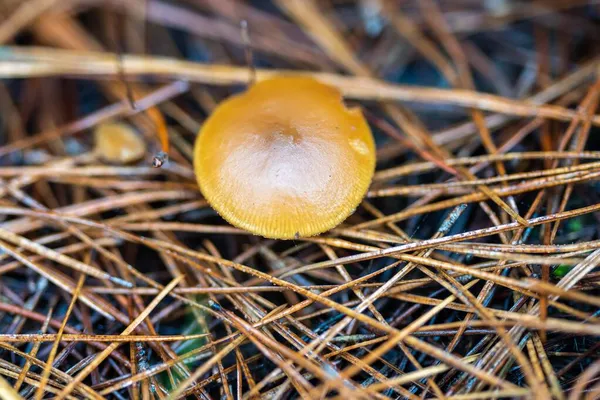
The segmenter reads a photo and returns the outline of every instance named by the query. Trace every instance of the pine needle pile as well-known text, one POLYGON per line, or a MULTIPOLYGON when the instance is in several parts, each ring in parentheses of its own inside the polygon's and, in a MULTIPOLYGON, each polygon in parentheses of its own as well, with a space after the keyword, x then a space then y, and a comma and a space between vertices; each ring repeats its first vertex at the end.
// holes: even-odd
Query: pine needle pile
POLYGON ((381 399, 488 399, 492 398, 589 399, 600 398, 600 231, 599 53, 600 7, 595 1, 439 0, 6 0, 0 1, 0 270, 0 399, 381 399), (194 140, 203 122, 219 102, 257 80, 280 74, 305 74, 340 89, 349 105, 362 108, 377 141, 377 170, 368 194, 354 214, 337 228, 317 237, 283 241, 263 239, 226 224, 198 192, 192 162, 194 140), (157 130, 170 135, 169 159, 158 169, 151 165, 160 148, 157 130), (127 136, 126 142, 99 141, 101 128, 127 136))

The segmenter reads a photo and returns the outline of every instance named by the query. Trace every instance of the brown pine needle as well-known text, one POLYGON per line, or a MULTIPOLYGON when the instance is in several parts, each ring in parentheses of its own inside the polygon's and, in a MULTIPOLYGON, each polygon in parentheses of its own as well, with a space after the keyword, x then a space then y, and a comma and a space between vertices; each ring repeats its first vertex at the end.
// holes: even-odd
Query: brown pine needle
MULTIPOLYGON (((416 88, 392 84, 365 77, 352 78, 339 75, 317 72, 301 72, 286 70, 271 71, 257 68, 255 78, 259 81, 278 75, 310 76, 340 89, 345 97, 352 99, 387 101, 408 101, 432 104, 449 104, 524 117, 541 117, 568 122, 575 116, 574 112, 558 106, 548 105, 540 105, 467 90, 450 90, 424 87, 416 88)), ((118 71, 111 54, 95 53, 91 52, 82 57, 80 52, 73 52, 65 50, 52 50, 45 48, 29 48, 7 47, 13 60, 0 62, 0 78, 16 78, 67 75, 85 75, 90 76, 109 75, 118 76, 118 71), (54 64, 39 65, 33 60, 37 58, 54 64)), ((164 76, 196 82, 217 85, 244 84, 247 80, 247 68, 224 65, 205 65, 177 60, 123 55, 123 65, 129 76, 144 75, 164 76)), ((600 116, 596 114, 591 121, 595 126, 600 125, 600 116)), ((143 107, 138 101, 136 111, 143 107)))
POLYGON ((85 274, 80 274, 80 276, 71 301, 63 319, 63 321, 59 329, 47 360, 45 369, 44 369, 40 383, 35 393, 35 399, 38 400, 42 399, 44 395, 44 390, 50 376, 50 370, 51 368, 57 353, 59 344, 60 344, 65 327, 70 316, 76 301, 83 286, 85 279, 85 274))
MULTIPOLYGON (((95 357, 94 360, 75 376, 73 380, 58 394, 57 398, 58 400, 63 399, 72 392, 76 385, 81 382, 113 351, 121 344, 117 342, 109 346, 95 357)), ((122 333, 121 335, 128 335, 135 330, 138 325, 148 316, 164 297, 183 280, 184 276, 179 276, 171 281, 127 327, 122 333)))
POLYGON ((0 377, 0 397, 4 400, 21 400, 23 399, 7 381, 1 376, 0 377))

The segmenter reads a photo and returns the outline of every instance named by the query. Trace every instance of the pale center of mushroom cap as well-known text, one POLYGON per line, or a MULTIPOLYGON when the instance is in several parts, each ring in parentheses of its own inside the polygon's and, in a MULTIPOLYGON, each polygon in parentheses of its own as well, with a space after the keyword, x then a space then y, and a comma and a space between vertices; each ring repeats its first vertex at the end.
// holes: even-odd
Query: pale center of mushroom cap
POLYGON ((331 189, 330 182, 339 171, 337 169, 342 161, 334 144, 314 135, 309 136, 303 131, 307 127, 296 127, 285 124, 278 124, 266 134, 258 133, 249 133, 243 145, 232 150, 224 157, 221 167, 221 179, 228 181, 257 206, 284 207, 294 208, 307 206, 327 208, 337 205, 323 203, 325 197, 323 193, 331 189))
POLYGON ((272 125, 271 131, 264 136, 269 145, 273 147, 283 147, 290 146, 299 145, 302 140, 302 135, 299 133, 297 128, 289 124, 276 123, 272 125))

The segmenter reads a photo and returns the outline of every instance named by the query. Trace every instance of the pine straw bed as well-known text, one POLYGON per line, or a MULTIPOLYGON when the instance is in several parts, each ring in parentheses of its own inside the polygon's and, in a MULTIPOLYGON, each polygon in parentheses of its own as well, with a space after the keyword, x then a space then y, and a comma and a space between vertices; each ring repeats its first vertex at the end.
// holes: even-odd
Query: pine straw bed
POLYGON ((600 396, 599 247, 600 169, 598 57, 599 9, 595 2, 431 1, 182 1, 6 0, 1 3, 0 64, 0 398, 172 399, 179 398, 452 398, 595 398, 600 396), (257 80, 284 73, 306 74, 339 88, 350 104, 362 107, 377 138, 378 162, 374 183, 360 207, 344 224, 318 237, 284 241, 261 239, 224 223, 198 194, 191 161, 193 142, 202 122, 220 100, 244 88, 250 76, 239 21, 248 21, 257 80), (147 157, 134 165, 107 164, 94 154, 91 129, 109 120, 127 121, 145 136, 147 157), (158 147, 155 122, 147 110, 159 110, 166 119, 172 144, 169 162, 158 170, 150 166, 158 147))

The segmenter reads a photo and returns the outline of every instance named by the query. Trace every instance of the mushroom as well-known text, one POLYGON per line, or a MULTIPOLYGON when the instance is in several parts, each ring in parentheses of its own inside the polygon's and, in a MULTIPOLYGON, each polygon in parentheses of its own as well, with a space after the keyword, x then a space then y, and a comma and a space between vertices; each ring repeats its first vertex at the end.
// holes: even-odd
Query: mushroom
POLYGON ((99 125, 95 130, 95 143, 94 152, 101 158, 109 163, 125 164, 140 160, 146 154, 146 144, 130 125, 124 123, 114 122, 107 122, 99 125))
POLYGON ((369 127, 359 108, 346 108, 341 95, 336 89, 307 77, 276 77, 256 83, 244 93, 233 96, 221 103, 204 124, 195 143, 194 156, 194 168, 201 192, 213 208, 226 220, 233 225, 267 238, 288 239, 313 236, 334 228, 352 214, 363 198, 370 184, 375 168, 375 144, 369 127))

